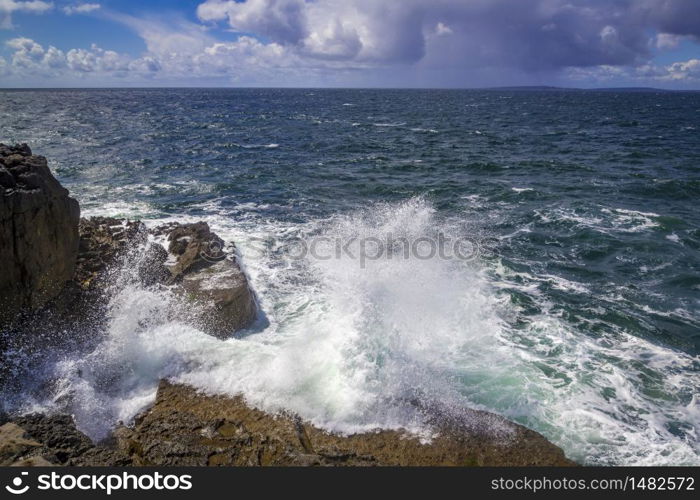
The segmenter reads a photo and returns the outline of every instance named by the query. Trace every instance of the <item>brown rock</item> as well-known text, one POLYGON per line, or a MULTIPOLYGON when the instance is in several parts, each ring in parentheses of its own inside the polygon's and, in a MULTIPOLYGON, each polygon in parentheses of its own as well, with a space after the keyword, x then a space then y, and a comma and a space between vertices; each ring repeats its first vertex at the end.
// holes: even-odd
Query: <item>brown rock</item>
POLYGON ((0 426, 0 466, 7 466, 13 464, 19 459, 41 447, 41 444, 28 438, 26 431, 17 425, 11 422, 0 426))
POLYGON ((193 309, 193 321, 207 333, 222 338, 227 338, 235 331, 250 325, 256 316, 256 305, 246 277, 238 265, 228 260, 222 260, 196 272, 189 273, 182 278, 181 285, 188 299, 195 303, 193 309))
POLYGON ((364 465, 424 466, 450 465, 455 466, 510 466, 527 465, 570 466, 575 464, 567 459, 560 449, 535 432, 490 413, 468 410, 463 417, 470 422, 467 426, 444 421, 436 424, 437 434, 430 443, 421 443, 418 438, 405 432, 391 431, 357 434, 345 437, 326 432, 289 415, 271 415, 248 406, 241 397, 232 398, 202 395, 192 388, 162 381, 153 407, 137 420, 137 424, 128 434, 128 452, 135 465, 211 465, 220 466, 243 465, 316 465, 351 466, 364 465), (490 433, 488 429, 495 426, 508 428, 506 433, 490 433))
POLYGON ((184 296, 193 306, 185 312, 188 318, 207 333, 222 338, 230 337, 235 331, 248 326, 254 321, 257 313, 256 301, 245 274, 232 254, 225 251, 223 239, 211 231, 207 223, 200 222, 192 224, 171 224, 153 229, 154 234, 167 237, 169 243, 168 250, 173 257, 173 263, 168 266, 171 276, 167 283, 179 283, 184 296))
POLYGON ((40 456, 36 456, 21 460, 20 460, 10 465, 12 467, 52 467, 57 465, 50 462, 44 458, 40 456))

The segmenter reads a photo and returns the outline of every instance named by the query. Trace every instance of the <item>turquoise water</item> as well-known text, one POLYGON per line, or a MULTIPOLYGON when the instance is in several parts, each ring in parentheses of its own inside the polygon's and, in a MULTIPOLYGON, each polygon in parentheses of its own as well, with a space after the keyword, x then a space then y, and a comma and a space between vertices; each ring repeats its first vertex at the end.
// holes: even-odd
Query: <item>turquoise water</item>
POLYGON ((578 461, 595 464, 699 464, 700 242, 700 93, 659 93, 524 91, 186 89, 171 90, 0 91, 0 142, 27 141, 36 153, 47 156, 56 175, 80 202, 84 213, 140 218, 153 225, 165 220, 207 220, 224 238, 236 241, 264 312, 256 327, 223 343, 167 318, 168 291, 129 288, 112 297, 112 324, 99 348, 49 359, 42 375, 58 387, 47 399, 33 399, 22 408, 69 406, 84 430, 98 437, 117 420, 129 418, 151 401, 157 380, 164 375, 218 393, 244 393, 251 403, 268 409, 289 408, 322 426, 344 433, 378 427, 406 427, 428 433, 412 401, 419 399, 458 414, 466 405, 496 411, 545 434, 578 461), (360 261, 345 254, 328 260, 317 255, 289 256, 290 242, 340 240, 357 250, 362 238, 384 241, 389 234, 414 240, 441 238, 472 243, 479 249, 467 259, 418 256, 360 261), (109 389, 99 384, 106 372, 120 374, 109 389))

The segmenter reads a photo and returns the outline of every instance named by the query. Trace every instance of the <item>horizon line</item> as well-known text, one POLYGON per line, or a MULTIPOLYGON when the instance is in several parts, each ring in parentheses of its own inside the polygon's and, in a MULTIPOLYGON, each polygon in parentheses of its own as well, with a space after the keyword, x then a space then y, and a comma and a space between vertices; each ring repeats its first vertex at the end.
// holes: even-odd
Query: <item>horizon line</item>
POLYGON ((199 89, 244 90, 258 89, 281 90, 460 90, 531 91, 602 91, 659 92, 679 93, 688 92, 700 92, 700 88, 686 89, 671 89, 658 87, 632 86, 590 87, 566 87, 543 85, 517 85, 474 87, 458 87, 454 86, 436 87, 399 87, 369 86, 365 87, 329 86, 208 86, 169 86, 87 86, 83 87, 59 86, 54 87, 46 86, 6 87, 0 86, 0 91, 64 90, 194 90, 199 89))

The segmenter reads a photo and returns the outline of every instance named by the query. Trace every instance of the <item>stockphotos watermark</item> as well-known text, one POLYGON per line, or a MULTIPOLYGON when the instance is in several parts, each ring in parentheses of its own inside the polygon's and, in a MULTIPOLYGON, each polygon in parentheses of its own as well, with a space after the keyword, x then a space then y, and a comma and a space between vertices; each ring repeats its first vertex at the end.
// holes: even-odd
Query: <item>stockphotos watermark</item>
MULTIPOLYGON (((395 235, 391 232, 380 235, 360 237, 354 236, 344 237, 319 235, 304 237, 294 237, 281 240, 273 236, 267 237, 257 237, 249 239, 241 249, 241 255, 247 259, 257 259, 272 255, 278 259, 293 261, 310 260, 316 261, 341 260, 357 262, 360 268, 365 269, 369 263, 382 260, 429 260, 436 259, 469 262, 482 258, 486 259, 496 257, 503 240, 492 237, 454 237, 438 232, 432 236, 407 237, 395 235)), ((200 255, 205 261, 216 262, 225 258, 226 254, 220 241, 213 240, 203 245, 200 255)))
POLYGON ((37 475, 35 486, 29 485, 29 472, 22 472, 12 479, 11 483, 5 486, 5 490, 14 495, 22 495, 31 490, 48 491, 73 491, 77 490, 104 493, 110 495, 115 491, 161 491, 188 490, 192 489, 192 475, 162 474, 158 472, 144 474, 136 474, 125 472, 110 474, 85 474, 52 472, 48 474, 37 475))

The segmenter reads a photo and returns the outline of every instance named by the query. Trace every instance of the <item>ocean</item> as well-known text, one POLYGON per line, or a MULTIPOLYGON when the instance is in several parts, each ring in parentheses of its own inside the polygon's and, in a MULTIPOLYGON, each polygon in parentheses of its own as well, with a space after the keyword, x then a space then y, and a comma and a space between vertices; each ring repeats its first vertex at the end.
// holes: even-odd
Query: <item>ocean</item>
POLYGON ((261 316, 253 327, 222 341, 167 318, 168 292, 129 285, 112 292, 108 326, 97 346, 40 353, 41 369, 32 370, 32 384, 52 389, 3 396, 16 411, 53 410, 73 413, 80 429, 99 440, 119 421, 127 421, 153 401, 158 380, 165 376, 212 393, 243 394, 251 404, 270 411, 287 409, 330 431, 348 433, 379 428, 406 428, 430 440, 425 408, 438 408, 457 416, 465 406, 493 411, 542 433, 579 463, 607 465, 700 465, 700 93, 598 91, 226 89, 0 91, 0 143, 25 142, 47 159, 55 175, 80 203, 83 216, 102 215, 143 219, 149 226, 168 221, 207 221, 226 241, 234 241, 259 300, 261 316), (459 252, 441 252, 440 240, 459 252))

